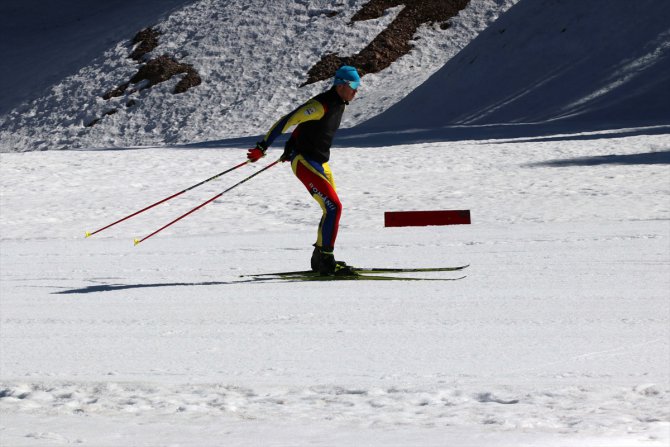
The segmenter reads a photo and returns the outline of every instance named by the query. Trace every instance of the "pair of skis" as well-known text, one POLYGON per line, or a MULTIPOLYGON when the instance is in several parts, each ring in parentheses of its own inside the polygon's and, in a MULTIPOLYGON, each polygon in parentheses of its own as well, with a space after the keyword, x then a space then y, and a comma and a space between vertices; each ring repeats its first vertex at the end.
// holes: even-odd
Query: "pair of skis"
POLYGON ((264 281, 282 281, 286 282, 299 281, 335 281, 344 280, 401 281, 453 281, 465 278, 465 276, 446 278, 431 278, 411 276, 402 276, 402 274, 409 273, 414 274, 438 272, 459 272, 467 268, 470 265, 460 265, 462 266, 442 267, 414 268, 353 268, 354 274, 344 275, 323 276, 316 272, 310 270, 302 271, 294 271, 245 275, 240 276, 253 280, 264 281))

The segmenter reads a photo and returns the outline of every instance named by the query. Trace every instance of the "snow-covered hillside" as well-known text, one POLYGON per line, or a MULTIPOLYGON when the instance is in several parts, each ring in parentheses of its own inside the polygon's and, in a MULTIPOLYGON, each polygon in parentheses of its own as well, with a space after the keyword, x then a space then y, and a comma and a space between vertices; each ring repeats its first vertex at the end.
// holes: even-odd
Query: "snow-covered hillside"
MULTIPOLYGON (((324 55, 331 52, 354 53, 364 47, 393 20, 400 8, 393 8, 379 19, 348 24, 351 17, 366 1, 362 0, 346 2, 339 0, 250 2, 245 0, 202 0, 181 8, 154 25, 150 14, 142 26, 155 25, 161 33, 159 46, 151 53, 157 55, 166 53, 194 66, 204 79, 201 85, 183 94, 172 95, 177 78, 150 89, 107 100, 102 99, 103 94, 129 79, 137 70, 137 64, 129 58, 129 41, 141 26, 132 32, 125 27, 111 48, 67 78, 53 85, 48 92, 0 117, 0 151, 83 147, 109 147, 190 143, 264 133, 279 116, 326 87, 327 81, 300 88, 310 68, 324 55), (100 123, 90 129, 84 125, 102 116, 100 123), (118 111, 113 115, 104 116, 112 110, 118 111), (132 99, 134 106, 125 106, 132 99)), ((437 25, 422 27, 417 34, 414 50, 381 73, 366 76, 361 93, 345 118, 344 127, 351 126, 385 110, 419 85, 461 49, 516 0, 472 0, 469 6, 450 22, 452 27, 444 31, 437 25)), ((90 20, 74 31, 78 40, 94 39, 98 20, 90 20)), ((63 51, 72 52, 72 43, 65 42, 63 51)), ((15 90, 24 88, 14 75, 15 90)), ((109 35, 104 33, 102 42, 109 43, 109 35)), ((59 47, 51 50, 58 55, 59 47)))
POLYGON ((0 3, 0 52, 2 59, 0 66, 0 115, 7 113, 24 102, 33 100, 47 94, 51 88, 100 57, 106 50, 113 46, 124 36, 129 36, 179 7, 192 2, 194 0, 142 0, 141 5, 135 0, 111 0, 93 3, 86 0, 60 0, 56 2, 46 2, 42 0, 5 0, 0 3))
MULTIPOLYGON (((576 2, 549 0, 520 1, 427 81, 388 111, 376 116, 357 128, 358 132, 396 130, 400 124, 406 129, 433 129, 448 126, 467 126, 507 124, 510 131, 518 135, 519 124, 532 123, 546 131, 569 132, 639 126, 670 126, 670 2, 654 0, 629 2, 625 1, 595 0, 576 2)), ((482 129, 475 127, 470 135, 475 136, 482 129)))

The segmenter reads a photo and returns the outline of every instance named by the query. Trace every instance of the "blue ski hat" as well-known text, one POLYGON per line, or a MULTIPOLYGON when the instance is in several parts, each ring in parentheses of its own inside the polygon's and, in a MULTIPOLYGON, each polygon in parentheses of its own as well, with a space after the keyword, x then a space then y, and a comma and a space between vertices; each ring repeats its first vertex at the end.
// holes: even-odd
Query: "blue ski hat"
POLYGON ((361 79, 356 69, 352 66, 344 65, 337 70, 335 74, 333 85, 348 84, 352 89, 357 90, 360 84, 361 79))

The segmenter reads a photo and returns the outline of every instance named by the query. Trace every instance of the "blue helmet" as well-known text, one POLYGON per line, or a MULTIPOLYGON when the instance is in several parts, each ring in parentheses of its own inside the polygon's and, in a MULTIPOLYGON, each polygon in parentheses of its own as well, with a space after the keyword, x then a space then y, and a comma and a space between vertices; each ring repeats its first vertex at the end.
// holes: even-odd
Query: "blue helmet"
POLYGON ((361 79, 356 69, 352 66, 344 65, 337 70, 335 74, 333 85, 348 84, 351 88, 355 90, 359 87, 361 79))

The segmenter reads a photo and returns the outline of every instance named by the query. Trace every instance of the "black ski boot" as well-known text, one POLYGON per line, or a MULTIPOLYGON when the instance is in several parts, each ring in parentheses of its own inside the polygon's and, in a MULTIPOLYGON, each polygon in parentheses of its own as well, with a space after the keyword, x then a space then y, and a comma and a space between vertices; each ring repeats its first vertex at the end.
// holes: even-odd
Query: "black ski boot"
POLYGON ((321 247, 320 247, 315 244, 314 245, 314 250, 311 257, 311 270, 315 272, 319 271, 320 260, 321 256, 321 247))
POLYGON ((332 247, 326 247, 319 250, 319 261, 318 270, 321 276, 351 276, 356 275, 355 271, 343 261, 337 261, 335 260, 332 247))

